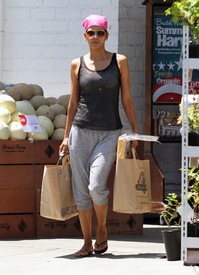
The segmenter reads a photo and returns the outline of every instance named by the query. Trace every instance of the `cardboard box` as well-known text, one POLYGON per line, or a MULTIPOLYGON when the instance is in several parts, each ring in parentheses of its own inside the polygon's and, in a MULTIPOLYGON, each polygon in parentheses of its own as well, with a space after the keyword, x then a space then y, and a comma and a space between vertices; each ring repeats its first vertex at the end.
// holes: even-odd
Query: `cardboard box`
POLYGON ((37 238, 60 238, 75 237, 82 236, 82 233, 80 225, 78 216, 77 216, 65 221, 59 221, 42 217, 38 214, 37 215, 37 221, 36 234, 37 238))
POLYGON ((57 163, 59 156, 59 147, 62 141, 58 140, 53 141, 49 140, 43 140, 45 141, 40 140, 42 141, 35 141, 35 163, 38 164, 53 164, 57 163))
POLYGON ((30 164, 31 165, 26 165, 23 164, 19 165, 0 165, 0 193, 2 189, 34 189, 35 187, 35 166, 30 164))
POLYGON ((39 164, 35 166, 35 180, 36 188, 40 188, 41 189, 42 184, 42 180, 44 168, 45 165, 43 164, 39 164))
POLYGON ((35 213, 36 207, 35 189, 9 189, 7 190, 0 190, 0 213, 2 214, 27 213, 35 213))
POLYGON ((0 215, 0 238, 1 240, 6 239, 21 239, 34 238, 36 237, 35 230, 35 215, 33 214, 16 214, 14 215, 0 215))
POLYGON ((187 251, 187 262, 186 260, 185 265, 199 265, 199 248, 188 248, 187 251))
POLYGON ((35 150, 35 145, 28 140, 0 140, 0 164, 30 164, 34 162, 35 150))

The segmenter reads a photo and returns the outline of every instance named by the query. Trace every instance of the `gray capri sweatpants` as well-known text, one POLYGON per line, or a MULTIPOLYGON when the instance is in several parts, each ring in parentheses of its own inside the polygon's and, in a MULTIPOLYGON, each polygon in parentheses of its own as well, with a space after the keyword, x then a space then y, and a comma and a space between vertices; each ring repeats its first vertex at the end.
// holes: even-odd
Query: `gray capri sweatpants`
POLYGON ((120 134, 121 130, 108 131, 94 130, 83 128, 73 125, 70 132, 69 139, 69 148, 73 181, 73 190, 74 198, 76 202, 78 210, 86 210, 91 208, 93 202, 97 205, 103 205, 107 203, 108 199, 109 191, 107 187, 107 179, 116 157, 116 150, 118 138, 120 134))

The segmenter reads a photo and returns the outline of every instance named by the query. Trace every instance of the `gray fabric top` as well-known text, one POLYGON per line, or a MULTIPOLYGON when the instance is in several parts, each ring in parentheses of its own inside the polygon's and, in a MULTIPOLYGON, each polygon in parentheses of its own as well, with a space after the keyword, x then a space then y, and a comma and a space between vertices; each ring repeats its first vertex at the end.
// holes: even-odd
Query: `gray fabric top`
POLYGON ((98 71, 94 71, 89 69, 86 65, 82 56, 81 58, 79 71, 80 95, 80 99, 77 112, 74 119, 73 123, 78 126, 82 128, 92 129, 99 130, 116 130, 122 128, 118 107, 119 101, 120 79, 120 74, 116 59, 116 55, 114 52, 111 62, 108 67, 102 70, 98 71))

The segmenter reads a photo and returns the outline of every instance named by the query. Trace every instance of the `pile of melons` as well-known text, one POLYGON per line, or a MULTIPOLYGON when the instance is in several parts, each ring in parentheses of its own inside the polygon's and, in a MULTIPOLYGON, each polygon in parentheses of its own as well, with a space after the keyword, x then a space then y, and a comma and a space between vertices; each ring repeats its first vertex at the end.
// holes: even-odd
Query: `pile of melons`
POLYGON ((39 85, 35 84, 28 84, 24 83, 14 84, 4 84, 0 81, 0 140, 23 140, 32 138, 32 137, 36 140, 62 140, 64 135, 65 128, 67 115, 67 109, 70 95, 63 95, 57 98, 55 97, 45 97, 43 89, 39 85), (18 114, 30 115, 36 115, 38 119, 42 132, 38 132, 33 134, 24 132, 18 114))

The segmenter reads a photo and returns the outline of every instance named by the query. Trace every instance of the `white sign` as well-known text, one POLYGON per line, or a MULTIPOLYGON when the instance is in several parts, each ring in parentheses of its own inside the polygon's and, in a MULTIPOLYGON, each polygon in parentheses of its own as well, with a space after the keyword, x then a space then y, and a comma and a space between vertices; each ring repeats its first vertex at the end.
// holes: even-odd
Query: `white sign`
POLYGON ((23 128, 23 131, 26 132, 32 132, 30 133, 38 132, 42 132, 42 130, 39 123, 38 119, 36 115, 28 115, 20 114, 18 115, 23 128))

